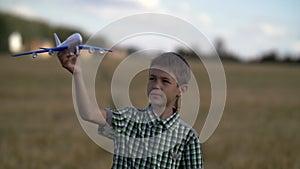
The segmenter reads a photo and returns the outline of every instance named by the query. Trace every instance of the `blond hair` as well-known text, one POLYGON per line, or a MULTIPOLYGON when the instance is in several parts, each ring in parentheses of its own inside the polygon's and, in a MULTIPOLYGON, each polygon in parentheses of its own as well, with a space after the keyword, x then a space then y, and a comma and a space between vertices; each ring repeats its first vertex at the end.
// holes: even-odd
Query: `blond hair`
POLYGON ((175 76, 175 80, 176 80, 179 86, 184 84, 188 84, 189 81, 191 77, 191 73, 189 64, 188 63, 183 56, 180 55, 174 52, 165 52, 167 53, 163 53, 157 57, 152 60, 150 67, 151 68, 155 67, 166 71, 171 74, 175 76))

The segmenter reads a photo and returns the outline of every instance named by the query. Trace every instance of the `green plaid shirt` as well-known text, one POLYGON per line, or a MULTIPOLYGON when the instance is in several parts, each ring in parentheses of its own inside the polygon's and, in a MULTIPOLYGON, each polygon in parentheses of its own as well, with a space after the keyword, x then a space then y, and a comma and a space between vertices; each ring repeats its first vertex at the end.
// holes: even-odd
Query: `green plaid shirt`
POLYGON ((151 104, 148 108, 141 110, 130 107, 114 110, 110 109, 106 109, 107 113, 107 124, 99 127, 98 133, 114 140, 114 148, 113 169, 134 168, 140 169, 141 168, 153 169, 162 168, 170 168, 175 169, 180 168, 185 169, 194 168, 203 168, 203 164, 199 138, 196 132, 188 125, 181 120, 177 112, 165 120, 161 120, 152 110, 151 104))

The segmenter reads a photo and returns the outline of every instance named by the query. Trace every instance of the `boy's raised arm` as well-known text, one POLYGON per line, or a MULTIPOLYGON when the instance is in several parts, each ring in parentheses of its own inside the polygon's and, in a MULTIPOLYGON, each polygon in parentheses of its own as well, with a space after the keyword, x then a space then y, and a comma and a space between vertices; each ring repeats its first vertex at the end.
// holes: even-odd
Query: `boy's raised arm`
POLYGON ((68 50, 65 50, 58 53, 58 58, 63 67, 73 74, 75 91, 76 96, 75 96, 78 109, 79 113, 83 120, 84 120, 101 125, 104 125, 106 122, 106 112, 104 109, 100 109, 97 105, 92 104, 89 97, 83 80, 81 71, 79 66, 76 66, 77 59, 78 57, 74 55, 75 56, 68 56, 69 54, 68 50))

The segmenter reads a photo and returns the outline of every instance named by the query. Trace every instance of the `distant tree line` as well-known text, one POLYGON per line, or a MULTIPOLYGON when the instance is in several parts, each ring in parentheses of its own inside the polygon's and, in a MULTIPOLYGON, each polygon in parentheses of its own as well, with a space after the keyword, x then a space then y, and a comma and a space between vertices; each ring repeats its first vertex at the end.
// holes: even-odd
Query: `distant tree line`
MULTIPOLYGON (((184 56, 191 59, 195 58, 197 59, 198 57, 199 52, 201 56, 201 57, 205 57, 207 58, 214 59, 215 57, 219 57, 222 61, 235 62, 240 62, 242 61, 240 56, 234 53, 230 52, 225 48, 225 44, 222 38, 217 38, 215 41, 214 45, 215 49, 216 52, 208 53, 202 53, 198 51, 196 54, 192 49, 182 48, 178 48, 177 47, 176 52, 184 56)), ((272 50, 262 53, 256 57, 259 59, 255 59, 247 61, 247 62, 258 63, 300 63, 300 52, 297 56, 293 55, 286 54, 285 56, 281 56, 276 50, 272 50)))
POLYGON ((266 62, 270 63, 274 62, 289 63, 300 63, 300 54, 297 56, 299 57, 287 54, 284 56, 279 56, 278 52, 275 51, 277 50, 269 50, 271 51, 266 52, 261 55, 261 59, 260 60, 256 60, 256 62, 266 62))

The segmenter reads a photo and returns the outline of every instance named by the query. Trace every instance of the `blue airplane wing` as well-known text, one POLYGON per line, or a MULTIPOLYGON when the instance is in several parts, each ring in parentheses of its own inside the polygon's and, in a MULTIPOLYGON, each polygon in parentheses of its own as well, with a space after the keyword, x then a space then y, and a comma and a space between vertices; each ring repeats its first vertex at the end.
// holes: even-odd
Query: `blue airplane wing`
POLYGON ((112 52, 112 50, 107 49, 99 47, 92 46, 86 45, 79 45, 79 49, 81 50, 82 49, 90 50, 91 49, 99 51, 103 51, 112 52))
POLYGON ((59 46, 61 47, 47 48, 42 48, 39 50, 27 52, 16 54, 11 55, 15 57, 19 56, 28 55, 30 54, 35 55, 39 53, 49 52, 49 51, 53 52, 57 51, 61 51, 68 48, 68 46, 59 46))

